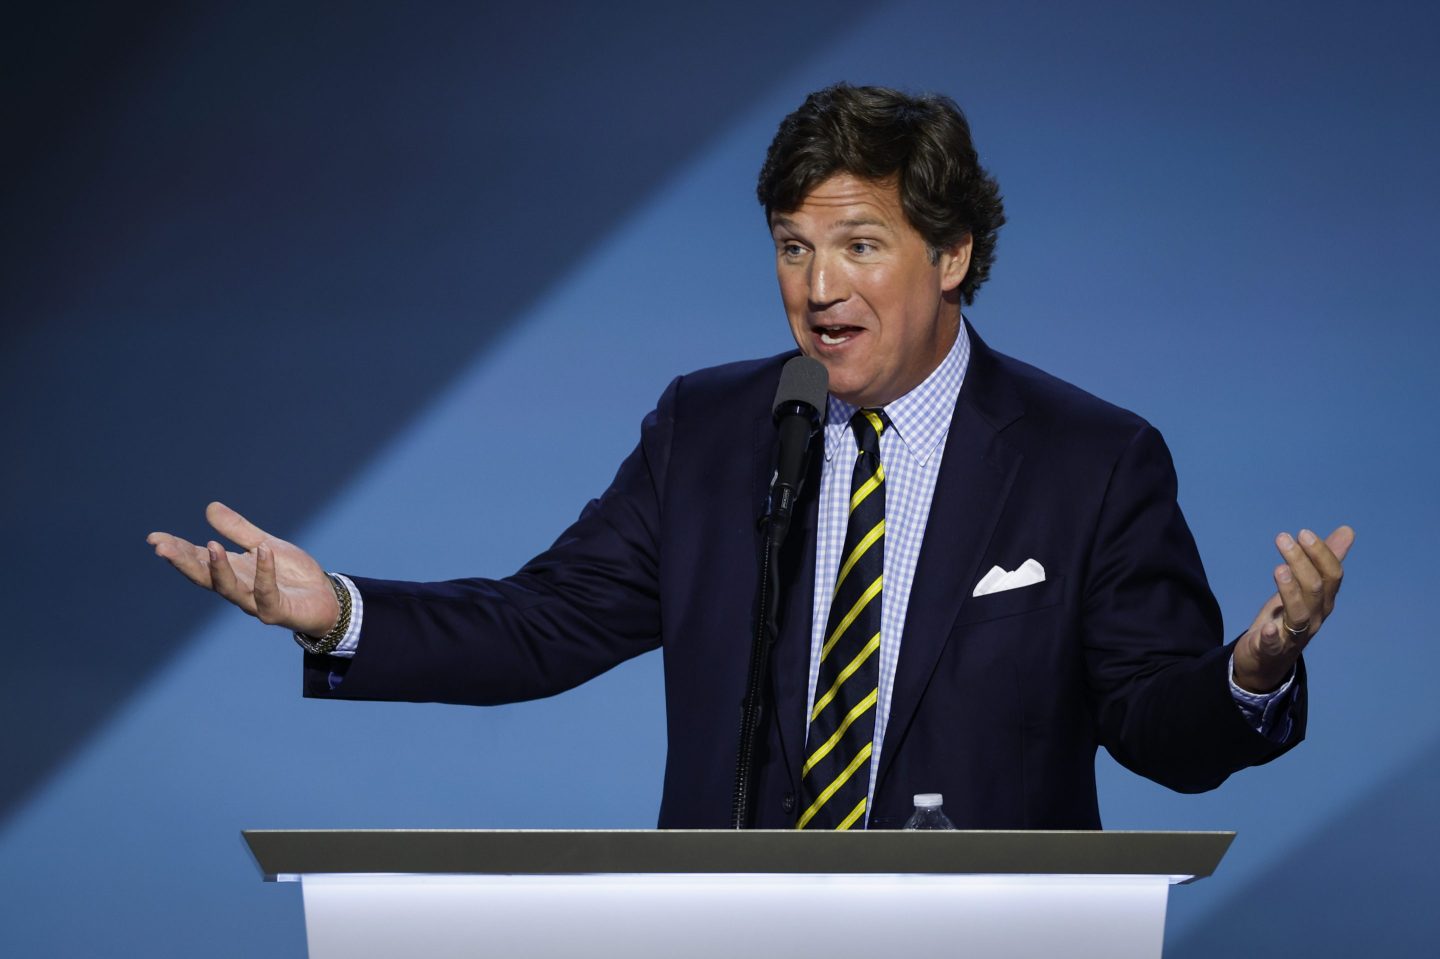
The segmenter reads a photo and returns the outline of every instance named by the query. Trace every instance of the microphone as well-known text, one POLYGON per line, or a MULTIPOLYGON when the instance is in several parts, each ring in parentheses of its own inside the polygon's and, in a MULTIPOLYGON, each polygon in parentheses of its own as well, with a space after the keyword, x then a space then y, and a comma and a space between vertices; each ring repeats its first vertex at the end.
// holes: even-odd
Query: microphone
POLYGON ((782 371, 773 406, 773 415, 778 434, 777 466, 771 482, 766 518, 771 542, 778 549, 786 535, 807 467, 811 440, 818 430, 828 388, 828 372, 818 360, 802 355, 788 361, 782 371))
POLYGON ((776 612, 780 583, 776 563, 805 475, 811 439, 818 430, 822 408, 828 389, 828 372, 819 361, 802 355, 789 360, 783 368, 772 411, 778 434, 777 466, 772 477, 764 519, 765 531, 761 542, 754 636, 752 642, 745 696, 742 701, 736 771, 732 801, 732 826, 737 829, 749 828, 754 818, 753 788, 759 733, 765 709, 771 651, 777 635, 776 612))

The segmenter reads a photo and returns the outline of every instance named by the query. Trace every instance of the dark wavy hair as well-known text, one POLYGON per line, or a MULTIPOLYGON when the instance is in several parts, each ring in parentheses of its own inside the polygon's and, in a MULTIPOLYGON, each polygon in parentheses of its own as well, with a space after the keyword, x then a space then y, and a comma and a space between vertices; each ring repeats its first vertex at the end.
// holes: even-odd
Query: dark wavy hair
POLYGON ((768 216, 797 210, 807 194, 826 179, 841 172, 872 181, 895 177, 902 208, 910 224, 928 243, 933 263, 941 249, 963 241, 967 233, 973 240, 970 267, 959 291, 965 305, 973 302, 975 291, 987 278, 994 259, 997 234, 1005 219, 998 184, 979 163, 967 119, 953 100, 940 94, 913 96, 882 87, 854 87, 841 82, 809 95, 801 106, 782 121, 760 172, 756 193, 768 216))

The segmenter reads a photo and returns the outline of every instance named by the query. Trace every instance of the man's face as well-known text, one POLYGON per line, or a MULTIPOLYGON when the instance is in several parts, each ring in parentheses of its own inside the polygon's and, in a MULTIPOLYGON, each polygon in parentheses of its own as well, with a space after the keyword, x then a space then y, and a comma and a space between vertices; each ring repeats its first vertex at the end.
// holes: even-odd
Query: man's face
POLYGON ((942 251, 933 264, 925 241, 905 218, 894 180, 864 180, 849 174, 834 174, 805 196, 797 210, 771 214, 780 290, 793 336, 803 353, 820 361, 828 369, 830 393, 862 408, 883 406, 914 388, 936 368, 954 343, 960 321, 958 288, 968 269, 971 240, 942 251))

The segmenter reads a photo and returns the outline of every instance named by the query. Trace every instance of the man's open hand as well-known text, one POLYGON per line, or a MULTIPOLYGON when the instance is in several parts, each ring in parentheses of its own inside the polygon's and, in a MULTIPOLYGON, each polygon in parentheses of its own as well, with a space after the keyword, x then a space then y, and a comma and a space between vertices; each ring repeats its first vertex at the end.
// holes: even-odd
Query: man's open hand
POLYGON ((1237 685, 1252 692, 1268 692, 1280 686, 1287 678, 1306 645, 1318 631, 1323 621, 1332 611, 1343 574, 1342 564, 1355 539, 1354 530, 1342 525, 1322 541, 1309 530, 1302 530, 1297 538, 1283 532, 1276 537, 1276 545, 1285 561, 1272 572, 1278 590, 1264 605, 1249 629, 1236 645, 1234 653, 1234 674, 1237 685))
POLYGON ((204 548, 167 533, 155 532, 146 537, 157 553, 193 582, 215 592, 262 621, 313 636, 322 636, 335 625, 341 613, 329 578, 319 564, 306 552, 261 530, 239 514, 217 501, 206 507, 206 519, 216 531, 243 549, 244 553, 228 553, 218 542, 210 541, 204 548))

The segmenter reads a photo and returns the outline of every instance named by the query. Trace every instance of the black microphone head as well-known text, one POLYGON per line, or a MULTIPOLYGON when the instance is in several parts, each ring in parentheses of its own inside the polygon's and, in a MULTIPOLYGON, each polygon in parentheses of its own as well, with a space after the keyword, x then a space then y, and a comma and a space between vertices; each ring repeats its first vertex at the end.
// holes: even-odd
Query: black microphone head
POLYGON ((801 404, 809 407, 817 414, 824 409, 828 386, 828 372, 821 362, 810 357, 802 355, 791 359, 783 367, 773 406, 774 413, 778 415, 795 404, 801 404))

